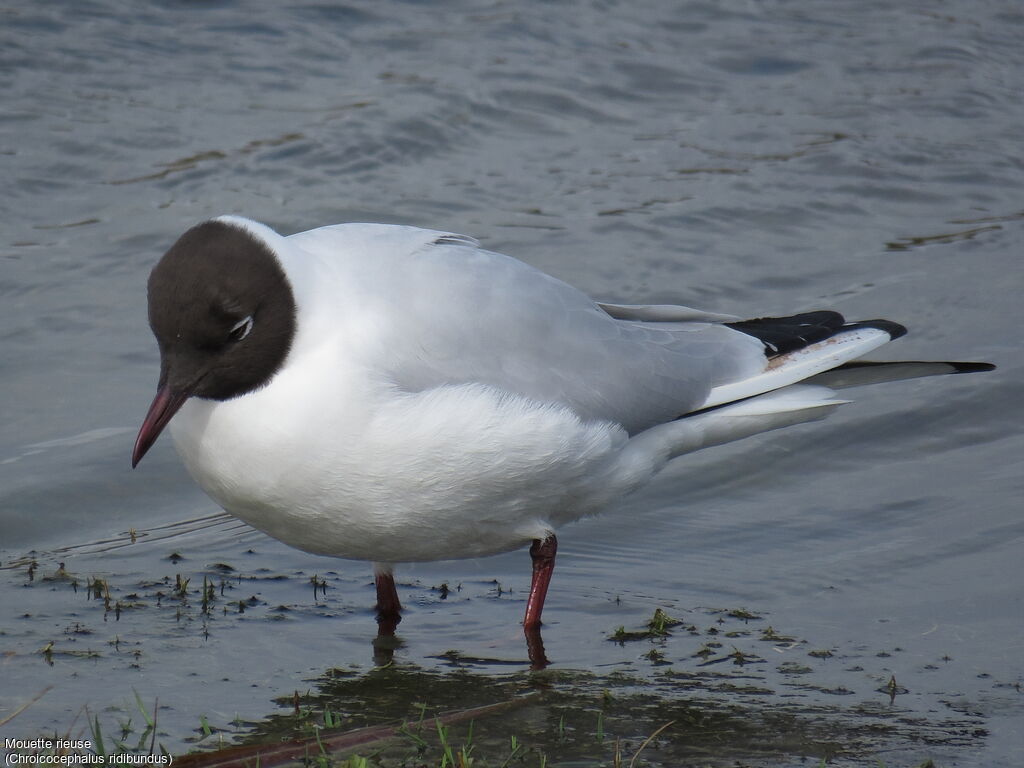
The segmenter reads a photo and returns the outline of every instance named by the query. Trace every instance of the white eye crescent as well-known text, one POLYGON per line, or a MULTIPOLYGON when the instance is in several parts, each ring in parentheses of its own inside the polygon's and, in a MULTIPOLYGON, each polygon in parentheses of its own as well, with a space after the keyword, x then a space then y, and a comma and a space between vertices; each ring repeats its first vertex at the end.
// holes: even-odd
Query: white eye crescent
POLYGON ((248 335, 252 328, 253 324, 253 317, 249 315, 234 325, 229 332, 229 337, 232 341, 237 342, 242 340, 248 335))

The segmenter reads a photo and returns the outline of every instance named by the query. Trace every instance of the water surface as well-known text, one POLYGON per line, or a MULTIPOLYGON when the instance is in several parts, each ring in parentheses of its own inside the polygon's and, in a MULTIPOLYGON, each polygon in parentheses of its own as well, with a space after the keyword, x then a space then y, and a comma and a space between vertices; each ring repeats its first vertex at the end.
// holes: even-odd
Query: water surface
MULTIPOLYGON (((616 627, 641 628, 659 606, 698 627, 657 647, 676 673, 694 672, 717 619, 742 607, 801 644, 758 645, 757 633, 734 638, 745 654, 761 648, 757 713, 794 705, 805 716, 824 706, 844 724, 866 709, 918 725, 874 746, 898 766, 931 757, 976 766, 1020 765, 1024 537, 1019 322, 1024 184, 1021 144, 1024 17, 1014 3, 614 3, 259 4, 162 2, 125 9, 113 2, 22 3, 3 11, 3 233, 0 243, 0 564, 0 721, 45 689, 49 691, 1 729, 21 736, 69 728, 86 706, 114 721, 133 712, 134 692, 161 705, 162 743, 177 751, 193 743, 200 713, 221 727, 288 709, 287 697, 338 667, 375 681, 370 567, 297 553, 229 521, 190 483, 166 439, 132 472, 130 446, 155 386, 157 354, 145 321, 145 279, 153 263, 183 230, 209 215, 240 212, 288 233, 340 221, 385 221, 465 232, 611 301, 676 302, 752 316, 832 306, 852 317, 890 317, 912 332, 882 353, 889 358, 993 360, 993 374, 910 381, 865 389, 831 419, 684 458, 621 508, 564 530, 543 635, 556 673, 628 674, 665 703, 691 695, 647 657, 651 642, 609 643, 616 627), (177 576, 227 584, 212 613, 169 599, 177 576), (97 578, 126 606, 117 617, 85 589, 97 578), (879 689, 893 676, 904 691, 893 700, 879 689), (809 668, 795 693, 790 663, 809 668), (313 575, 328 581, 327 594, 313 593, 313 575)), ((488 559, 405 567, 397 574, 408 610, 395 663, 449 681, 452 649, 487 681, 532 687, 519 629, 529 558, 521 552, 488 559)), ((430 689, 411 674, 383 719, 402 717, 430 689)), ((737 704, 730 693, 705 684, 696 696, 737 704)), ((794 746, 764 759, 785 763, 801 754, 794 746)), ((851 760, 874 758, 870 739, 851 760)))

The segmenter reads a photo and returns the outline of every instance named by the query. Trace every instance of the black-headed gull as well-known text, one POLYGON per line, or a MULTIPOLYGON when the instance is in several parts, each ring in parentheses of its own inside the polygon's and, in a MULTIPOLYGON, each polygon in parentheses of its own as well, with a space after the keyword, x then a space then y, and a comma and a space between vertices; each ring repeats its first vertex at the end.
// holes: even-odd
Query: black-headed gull
MULTIPOLYGON (((597 303, 571 286, 512 258, 485 250, 467 236, 403 226, 347 223, 284 236, 250 219, 227 216, 202 223, 185 233, 156 265, 149 280, 149 319, 162 356, 158 391, 138 435, 131 462, 136 465, 168 423, 178 451, 197 483, 228 512, 287 544, 314 553, 374 562, 380 626, 391 633, 399 621, 400 606, 392 575, 393 563, 477 557, 530 545, 534 571, 524 619, 534 663, 544 663, 537 630, 555 559, 557 527, 598 512, 645 483, 676 455, 822 416, 841 403, 826 386, 799 383, 835 368, 856 379, 851 362, 906 332, 887 320, 847 323, 838 313, 824 311, 746 321, 678 306, 632 306, 597 303)), ((939 363, 933 372, 980 370, 986 365, 939 363)))

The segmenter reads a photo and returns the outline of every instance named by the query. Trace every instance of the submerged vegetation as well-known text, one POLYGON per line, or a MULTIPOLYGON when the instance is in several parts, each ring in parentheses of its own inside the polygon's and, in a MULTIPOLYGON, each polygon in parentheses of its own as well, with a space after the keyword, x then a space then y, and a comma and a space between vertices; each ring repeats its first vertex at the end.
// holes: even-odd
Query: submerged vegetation
MULTIPOLYGON (((625 768, 683 766, 733 768, 791 764, 794 759, 808 766, 849 765, 935 768, 930 759, 888 763, 877 760, 876 752, 892 750, 885 737, 899 735, 868 723, 844 723, 840 712, 753 712, 726 706, 661 699, 630 688, 628 681, 562 673, 547 681, 546 691, 522 694, 495 704, 440 714, 428 714, 434 707, 420 702, 411 717, 389 725, 352 728, 347 709, 374 688, 373 677, 403 682, 409 691, 433 687, 441 700, 472 698, 469 688, 481 688, 475 675, 440 676, 413 670, 391 669, 324 682, 317 693, 293 694, 283 712, 258 723, 232 722, 220 727, 197 715, 192 740, 199 749, 173 758, 158 738, 158 700, 149 705, 135 692, 132 715, 104 728, 101 717, 88 713, 86 728, 71 728, 60 738, 70 744, 74 732, 85 735, 88 751, 104 765, 124 764, 125 756, 149 757, 149 764, 197 768, 300 766, 307 768, 487 768, 582 766, 625 768)), ((85 751, 53 748, 23 753, 64 756, 85 751)), ((500 693, 514 693, 525 681, 512 679, 500 685, 500 693)), ((925 725, 915 736, 931 740, 939 735, 925 725)))
MULTIPOLYGON (((323 768, 501 768, 517 766, 668 766, 865 765, 909 766, 928 765, 926 757, 973 744, 985 735, 981 719, 954 709, 927 717, 900 708, 898 700, 909 692, 891 673, 872 680, 872 698, 847 702, 851 660, 839 649, 823 649, 769 625, 765 616, 742 607, 690 610, 680 617, 659 606, 641 626, 612 629, 605 637, 632 653, 633 662, 602 672, 555 668, 529 673, 523 664, 476 657, 454 650, 435 657, 429 669, 384 655, 380 667, 334 667, 304 680, 308 687, 278 696, 273 712, 257 720, 166 704, 164 692, 130 682, 122 702, 93 702, 48 739, 88 741, 88 752, 112 764, 114 755, 172 759, 175 766, 194 767, 299 765, 323 768)), ((116 671, 159 667, 161 659, 149 657, 126 615, 140 617, 155 635, 170 632, 205 643, 212 633, 249 627, 275 633, 273 623, 294 619, 310 601, 322 607, 342 586, 336 574, 248 573, 224 562, 190 570, 188 558, 176 551, 162 560, 170 572, 158 577, 128 580, 110 575, 74 575, 64 562, 50 572, 35 560, 3 569, 21 584, 69 595, 77 607, 69 613, 64 629, 27 653, 5 652, 7 664, 40 663, 74 672, 75 665, 120 662, 116 671), (288 587, 299 603, 278 603, 259 585, 288 587), (103 622, 103 634, 89 628, 103 622)), ((29 714, 39 697, 60 694, 44 690, 6 717, 0 715, 0 724, 35 736, 29 714)), ((449 602, 468 588, 444 585, 423 590, 449 602)), ((195 683, 218 684, 199 670, 195 683)), ((261 660, 253 659, 252 675, 261 675, 261 660)))

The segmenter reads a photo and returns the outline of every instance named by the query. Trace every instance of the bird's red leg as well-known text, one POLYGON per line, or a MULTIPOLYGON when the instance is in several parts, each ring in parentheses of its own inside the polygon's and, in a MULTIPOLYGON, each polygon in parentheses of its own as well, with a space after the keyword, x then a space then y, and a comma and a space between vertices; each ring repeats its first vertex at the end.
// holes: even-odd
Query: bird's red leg
POLYGON ((396 589, 392 571, 390 566, 375 566, 375 583, 377 595, 377 620, 379 627, 379 635, 393 635, 401 619, 401 606, 396 589))
POLYGON ((533 668, 540 669, 548 665, 540 634, 541 616, 547 592, 554 569, 557 546, 557 540, 554 534, 549 534, 544 540, 535 539, 530 549, 533 567, 531 585, 523 624, 526 637, 529 657, 533 668))
POLYGON ((557 549, 557 540, 554 534, 549 534, 544 540, 535 539, 530 549, 533 567, 531 586, 523 624, 527 629, 538 629, 541 624, 541 616, 546 596, 554 568, 557 549))

